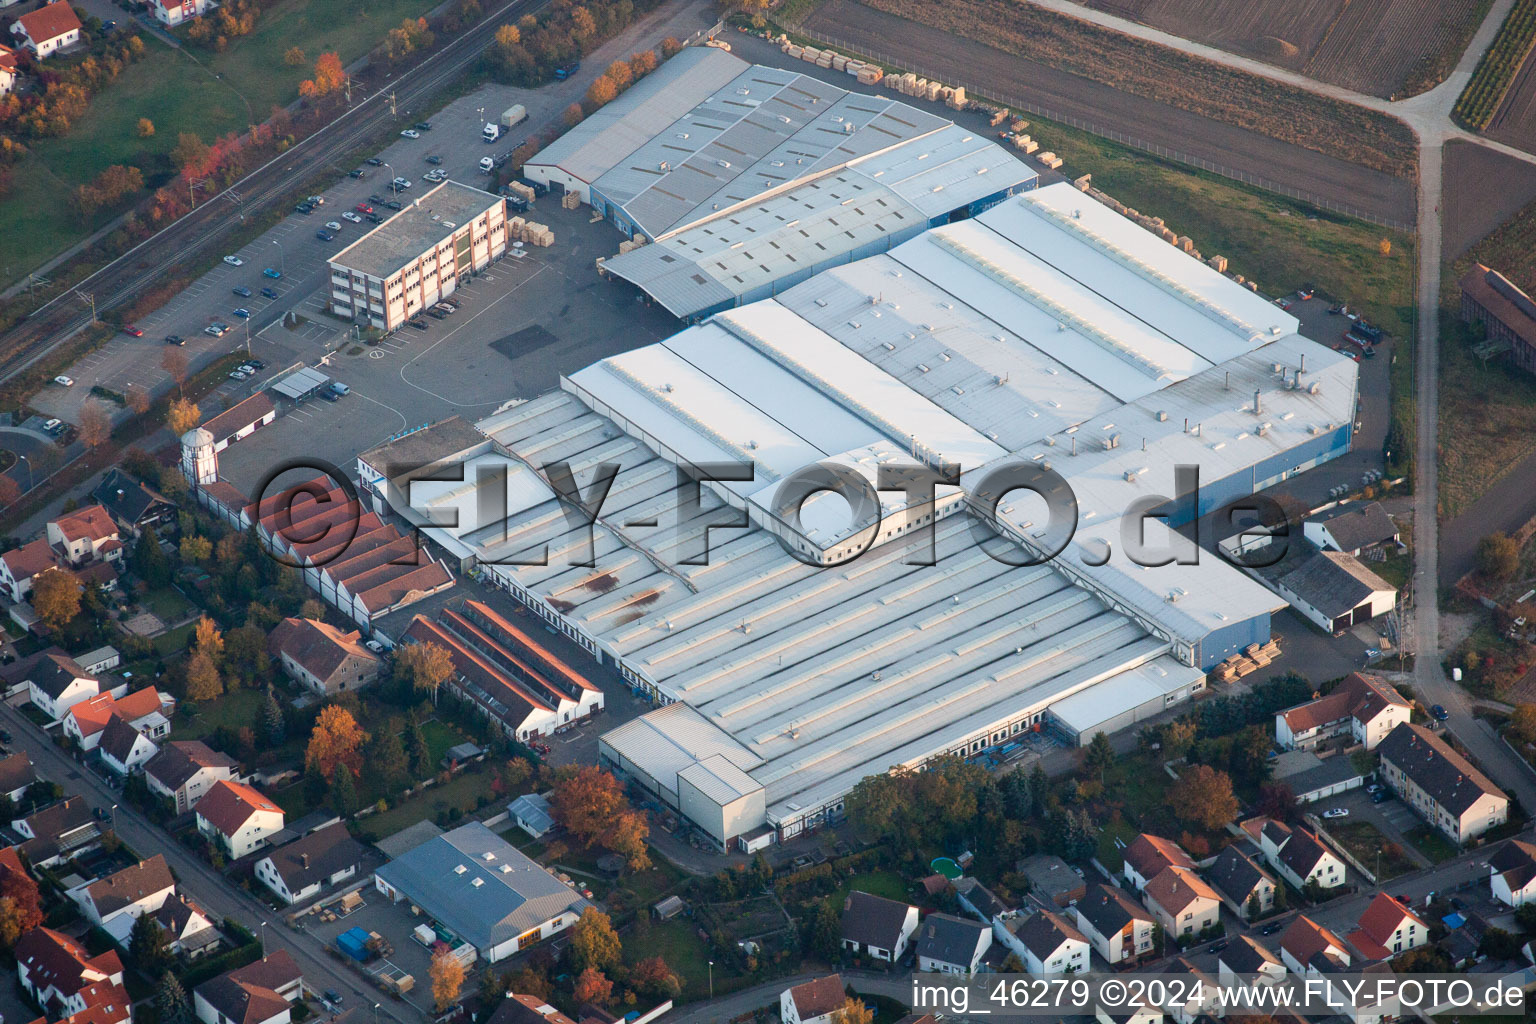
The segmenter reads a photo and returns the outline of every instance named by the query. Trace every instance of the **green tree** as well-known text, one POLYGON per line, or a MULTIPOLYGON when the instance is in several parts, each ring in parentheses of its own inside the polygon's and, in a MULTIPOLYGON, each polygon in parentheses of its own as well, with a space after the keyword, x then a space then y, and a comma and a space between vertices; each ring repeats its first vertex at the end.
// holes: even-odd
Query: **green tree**
POLYGON ((413 776, 418 779, 423 779, 432 774, 433 766, 431 762, 430 750, 419 724, 413 720, 407 730, 406 747, 410 770, 413 776))
POLYGON ((840 915, 836 907, 828 901, 822 901, 817 904, 815 913, 810 920, 805 940, 805 946, 808 952, 820 960, 831 963, 837 958, 841 940, 841 926, 840 915))
POLYGON ((168 938, 164 930, 154 918, 146 914, 137 919, 131 932, 129 948, 130 959, 146 976, 153 977, 162 971, 168 971, 176 963, 170 948, 168 938))
POLYGON ((408 760, 404 745, 395 729, 386 727, 377 729, 365 752, 365 763, 368 772, 381 780, 391 792, 405 783, 408 772, 408 760))
POLYGON ((146 528, 134 547, 132 562, 133 571, 148 586, 152 588, 164 587, 170 583, 172 576, 172 568, 161 547, 153 525, 146 528))
POLYGON ((1519 549, 1514 540, 1504 533, 1496 533, 1483 537, 1478 543, 1476 553, 1476 563, 1480 574, 1492 581, 1501 582, 1513 576, 1519 565, 1519 549))
POLYGON ((330 799, 332 810, 339 815, 348 816, 357 810, 358 798, 351 772, 343 767, 335 772, 335 776, 330 789, 330 799))
POLYGON ((192 1024, 195 1020, 190 1002, 184 989, 175 972, 168 970, 159 978, 154 997, 154 1005, 158 1013, 159 1024, 192 1024))
POLYGON ((1108 737, 1104 732, 1100 731, 1094 734, 1085 754, 1084 762, 1085 768, 1101 774, 1116 761, 1116 754, 1108 737))
POLYGON ((1250 921, 1257 919, 1262 909, 1261 903, 1257 889, 1250 894, 1246 903, 1245 910, 1245 918, 1250 921))
POLYGON ((571 930, 571 953, 574 966, 580 971, 593 966, 602 972, 621 962, 622 948, 620 940, 607 915, 593 907, 587 907, 571 930))
POLYGON ((286 723, 279 703, 270 685, 266 691, 262 709, 262 730, 267 743, 274 748, 282 746, 287 737, 286 723))

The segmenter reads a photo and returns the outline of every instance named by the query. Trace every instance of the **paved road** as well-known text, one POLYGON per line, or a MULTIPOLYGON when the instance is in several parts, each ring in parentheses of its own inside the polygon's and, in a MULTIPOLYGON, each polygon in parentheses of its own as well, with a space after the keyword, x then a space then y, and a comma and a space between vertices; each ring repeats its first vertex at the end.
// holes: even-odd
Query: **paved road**
MULTIPOLYGON (((231 916, 254 931, 260 930, 268 949, 286 949, 300 966, 307 984, 317 990, 333 988, 364 1008, 373 1006, 375 997, 356 976, 332 962, 318 939, 303 933, 295 933, 279 922, 281 915, 234 885, 135 810, 119 802, 119 794, 41 735, 36 726, 7 705, 0 717, 10 717, 17 747, 26 751, 40 775, 60 784, 66 792, 81 796, 94 808, 109 809, 116 803, 115 826, 117 834, 139 853, 162 852, 186 892, 220 919, 231 916)), ((380 997, 379 1017, 402 1024, 417 1024, 422 1016, 401 1005, 380 997)))
MULTIPOLYGON (((767 982, 712 1001, 685 1006, 666 1017, 668 1024, 722 1024, 738 1016, 769 1004, 777 1004, 783 990, 826 975, 828 971, 803 973, 767 982)), ((911 1000, 910 976, 904 972, 890 975, 846 970, 840 972, 844 981, 861 994, 886 996, 900 1001, 905 1005, 911 1000)))

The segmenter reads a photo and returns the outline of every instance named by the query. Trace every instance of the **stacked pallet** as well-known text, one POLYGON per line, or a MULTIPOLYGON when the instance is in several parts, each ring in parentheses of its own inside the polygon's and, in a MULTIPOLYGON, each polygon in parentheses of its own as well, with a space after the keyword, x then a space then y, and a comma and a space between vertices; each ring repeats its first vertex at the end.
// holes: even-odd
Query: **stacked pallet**
POLYGON ((1086 173, 1073 181, 1074 187, 1083 192, 1089 192, 1091 185, 1091 173, 1086 173))
POLYGON ((1003 122, 1009 116, 1009 112, 1005 109, 996 109, 993 112, 989 122, 990 126, 995 128, 1003 122))
POLYGON ((946 104, 951 108, 957 110, 963 110, 967 108, 968 102, 964 86, 955 86, 946 100, 946 104))
POLYGON ((1015 135, 1012 141, 1015 148, 1021 150, 1027 154, 1034 154, 1039 148, 1039 144, 1027 134, 1015 135))
POLYGON ((514 195, 532 205, 536 197, 536 193, 532 187, 520 181, 513 181, 507 184, 507 190, 514 195))
POLYGON ((526 223, 526 219, 521 216, 515 216, 508 221, 507 228, 509 236, 513 241, 519 241, 523 240, 523 234, 526 223))
POLYGON ((817 63, 821 56, 822 51, 814 47, 806 46, 801 51, 800 58, 806 62, 817 63))
POLYGON ((1185 253, 1192 253, 1194 250, 1194 244, 1192 240, 1189 236, 1179 236, 1174 244, 1185 253))
POLYGON ((1038 158, 1043 165, 1053 170, 1059 169, 1063 165, 1064 161, 1053 152, 1047 151, 1040 154, 1038 158))
POLYGON ((792 43, 785 45, 782 52, 795 59, 801 59, 803 54, 803 47, 792 43))
POLYGON ((523 227, 523 237, 518 239, 529 244, 541 247, 547 247, 553 244, 553 233, 547 226, 530 221, 525 223, 523 227))
POLYGON ((879 83, 883 79, 884 75, 883 69, 874 65, 866 65, 858 71, 857 76, 858 83, 862 85, 874 85, 879 83))
POLYGON ((1010 127, 1010 130, 1016 133, 1024 132, 1029 126, 1029 122, 1023 119, 1019 119, 1014 121, 1010 127))
POLYGON ((841 72, 846 72, 847 58, 841 54, 833 53, 830 58, 830 65, 832 69, 841 72))
POLYGON ((1226 257, 1221 255, 1213 255, 1207 262, 1209 266, 1221 273, 1227 272, 1228 262, 1226 257))
POLYGON ((619 254, 622 255, 646 245, 645 239, 641 238, 635 239, 627 239, 621 242, 619 248, 619 254))

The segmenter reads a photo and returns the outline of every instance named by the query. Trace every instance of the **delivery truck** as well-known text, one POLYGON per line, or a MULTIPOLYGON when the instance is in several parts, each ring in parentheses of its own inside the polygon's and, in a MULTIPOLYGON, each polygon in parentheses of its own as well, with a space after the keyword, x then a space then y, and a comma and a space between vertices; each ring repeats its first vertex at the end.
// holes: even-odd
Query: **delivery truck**
POLYGON ((525 105, 515 104, 502 113, 499 123, 502 130, 507 130, 527 119, 528 115, 525 105))

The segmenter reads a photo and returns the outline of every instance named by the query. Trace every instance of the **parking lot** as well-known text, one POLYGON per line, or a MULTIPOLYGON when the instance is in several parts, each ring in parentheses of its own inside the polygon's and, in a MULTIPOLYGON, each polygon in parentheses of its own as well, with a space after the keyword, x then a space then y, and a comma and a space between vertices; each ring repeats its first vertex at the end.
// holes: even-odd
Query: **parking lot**
MULTIPOLYGON (((410 912, 408 903, 392 904, 369 883, 357 891, 364 898, 364 905, 349 915, 332 922, 322 922, 318 915, 308 915, 299 919, 297 927, 318 937, 329 947, 334 948, 336 935, 358 926, 367 932, 379 932, 394 948, 394 953, 385 960, 415 978, 414 988, 403 999, 424 1014, 432 1012, 431 983, 429 973, 431 952, 412 936, 413 929, 427 920, 423 917, 415 917, 410 912)), ((358 976, 352 992, 343 992, 343 1005, 356 1005, 364 1009, 389 997, 383 992, 373 988, 371 980, 358 976)), ((384 966, 383 962, 375 961, 365 965, 346 958, 344 962, 364 972, 384 966)))

